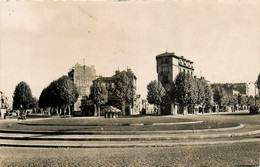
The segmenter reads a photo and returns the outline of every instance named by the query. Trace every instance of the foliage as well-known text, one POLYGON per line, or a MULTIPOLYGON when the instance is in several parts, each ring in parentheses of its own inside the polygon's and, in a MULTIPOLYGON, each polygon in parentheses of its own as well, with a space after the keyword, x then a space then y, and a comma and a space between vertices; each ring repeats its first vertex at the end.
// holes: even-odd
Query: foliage
POLYGON ((170 87, 169 91, 166 91, 166 97, 168 97, 168 101, 175 103, 176 101, 177 94, 176 93, 176 86, 174 82, 170 82, 169 86, 170 84, 169 89, 170 87))
POLYGON ((29 86, 26 82, 22 81, 16 86, 13 97, 13 109, 16 110, 22 105, 22 106, 24 109, 28 109, 33 108, 34 101, 33 98, 31 90, 29 86))
POLYGON ((133 97, 134 99, 135 91, 135 76, 133 72, 129 69, 127 71, 115 72, 117 73, 113 76, 115 79, 115 88, 116 96, 123 101, 123 100, 130 101, 133 97))
MULTIPOLYGON (((103 104, 107 103, 108 99, 108 92, 106 88, 102 83, 98 82, 93 82, 93 84, 90 88, 90 99, 92 99, 93 103, 97 105, 98 107, 98 113, 100 116, 100 105, 103 104)), ((96 111, 95 112, 96 114, 96 111)))
POLYGON ((228 104, 228 97, 227 93, 224 88, 220 87, 221 86, 216 86, 214 89, 213 93, 213 97, 215 104, 216 102, 219 106, 223 106, 228 104))
POLYGON ((240 104, 242 105, 246 105, 247 103, 247 98, 244 94, 244 96, 241 96, 241 99, 240 104))
POLYGON ((260 74, 259 72, 258 77, 256 83, 257 88, 260 89, 260 74))
POLYGON ((238 95, 234 94, 236 95, 228 95, 228 103, 227 104, 231 106, 233 106, 237 104, 238 104, 238 95))
POLYGON ((250 106, 250 114, 258 114, 259 110, 259 108, 260 107, 256 106, 252 105, 254 106, 250 106))
POLYGON ((183 72, 182 72, 178 74, 175 80, 175 93, 176 97, 175 98, 178 103, 181 104, 187 105, 188 104, 195 104, 198 100, 198 96, 197 92, 198 92, 196 85, 196 81, 190 74, 186 74, 183 72))
POLYGON ((92 99, 93 103, 98 104, 105 104, 107 102, 108 98, 108 92, 105 86, 98 82, 94 82, 92 86, 90 88, 90 98, 92 99))
POLYGON ((204 105, 208 108, 209 108, 213 105, 212 102, 213 102, 212 99, 213 93, 212 89, 210 85, 205 79, 206 78, 201 77, 200 80, 200 81, 204 88, 204 94, 205 98, 204 101, 204 105))
POLYGON ((155 80, 153 81, 151 81, 147 86, 148 93, 147 94, 147 99, 150 104, 154 104, 158 105, 162 103, 163 98, 165 95, 165 90, 161 83, 155 80))
POLYGON ((206 94, 205 96, 206 91, 205 89, 206 87, 205 82, 206 81, 202 82, 202 78, 200 79, 195 79, 196 88, 197 94, 197 99, 196 103, 200 105, 201 105, 205 104, 206 94))
POLYGON ((73 82, 68 76, 62 76, 57 80, 53 81, 47 88, 43 89, 39 99, 39 106, 42 107, 58 107, 65 108, 69 106, 74 104, 76 102, 79 95, 77 91, 76 85, 73 82))
POLYGON ((250 106, 254 104, 255 102, 254 97, 253 96, 249 96, 247 99, 247 105, 250 106))
POLYGON ((117 71, 115 75, 113 77, 115 80, 115 93, 118 99, 121 101, 122 105, 122 114, 125 115, 125 104, 126 102, 132 104, 132 101, 135 95, 136 88, 135 83, 136 78, 133 72, 129 69, 126 70, 128 71, 120 71, 122 72, 117 71))

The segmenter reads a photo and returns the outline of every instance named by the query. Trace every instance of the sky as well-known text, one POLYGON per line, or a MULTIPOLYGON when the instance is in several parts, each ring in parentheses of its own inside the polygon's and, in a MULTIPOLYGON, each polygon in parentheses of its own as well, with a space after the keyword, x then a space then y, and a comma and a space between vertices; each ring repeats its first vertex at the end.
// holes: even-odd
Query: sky
POLYGON ((85 2, 79 1, 60 1, 30 2, 26 1, 14 2, 1 2, 0 21, 0 88, 8 97, 11 102, 15 87, 21 81, 28 82, 34 96, 38 98, 42 90, 52 81, 68 73, 71 68, 77 63, 83 64, 83 58, 87 66, 94 65, 98 75, 107 76, 112 76, 117 69, 122 70, 130 67, 137 77, 137 93, 142 95, 142 98, 146 98, 147 91, 146 86, 151 80, 157 79, 155 56, 166 51, 173 52, 178 56, 182 56, 194 62, 195 73, 198 77, 203 76, 212 83, 241 82, 254 82, 260 71, 260 1, 253 1, 169 1, 129 1, 119 2, 89 1, 85 2))

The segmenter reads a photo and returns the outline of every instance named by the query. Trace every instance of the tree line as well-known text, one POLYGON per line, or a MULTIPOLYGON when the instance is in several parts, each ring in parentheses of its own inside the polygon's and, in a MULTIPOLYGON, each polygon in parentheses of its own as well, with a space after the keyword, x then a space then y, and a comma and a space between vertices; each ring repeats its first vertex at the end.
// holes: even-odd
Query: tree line
MULTIPOLYGON (((215 102, 220 108, 220 109, 225 110, 228 105, 233 110, 237 109, 237 107, 246 105, 248 106, 253 105, 254 99, 252 96, 245 96, 239 93, 234 95, 221 86, 217 86, 213 88, 211 86, 203 77, 199 78, 194 77, 188 73, 180 72, 176 77, 174 81, 168 84, 167 86, 163 87, 161 83, 155 80, 150 82, 147 86, 147 98, 148 102, 157 106, 158 110, 157 114, 161 114, 161 105, 178 104, 179 110, 183 112, 188 111, 189 106, 190 111, 194 113, 195 108, 198 107, 200 108, 203 114, 205 109, 208 111, 213 108, 215 102)), ((260 73, 256 82, 258 89, 260 84, 260 73)), ((173 109, 171 106, 171 110, 173 109)), ((173 113, 173 111, 170 112, 173 113)))
POLYGON ((203 111, 206 106, 208 108, 211 104, 212 91, 209 84, 207 82, 204 78, 195 78, 191 75, 187 73, 181 72, 176 76, 175 82, 168 83, 170 84, 166 87, 166 91, 165 89, 160 82, 159 82, 155 80, 150 82, 147 86, 148 93, 147 94, 147 99, 149 103, 157 105, 158 110, 158 114, 161 114, 160 109, 161 111, 160 106, 165 101, 172 104, 178 104, 181 110, 187 111, 187 107, 190 106, 188 107, 194 108, 195 104, 200 105, 203 109, 203 111))
MULTIPOLYGON (((161 105, 169 104, 178 104, 182 109, 187 110, 187 107, 191 107, 193 111, 195 106, 200 106, 204 113, 204 109, 209 110, 214 105, 213 102, 221 107, 238 105, 239 106, 247 105, 249 106, 254 104, 254 98, 251 96, 244 96, 240 94, 234 95, 229 93, 227 90, 220 86, 215 87, 212 89, 210 85, 203 77, 199 78, 195 78, 189 74, 181 72, 177 76, 174 82, 170 83, 167 89, 164 88, 161 83, 155 80, 150 82, 147 86, 148 93, 147 94, 147 99, 149 103, 154 104, 158 107, 158 113, 160 114, 161 105)), ((30 87, 26 82, 22 81, 16 86, 13 96, 13 109, 17 111, 21 106, 25 109, 31 109, 36 107, 37 105, 41 108, 51 108, 60 111, 69 110, 69 114, 71 114, 71 109, 77 100, 78 96, 77 88, 73 81, 67 76, 63 76, 52 82, 42 91, 38 101, 36 97, 33 97, 30 87)), ((100 105, 107 104, 109 97, 109 91, 116 96, 118 100, 121 104, 122 114, 125 115, 125 110, 126 104, 131 105, 136 92, 134 74, 130 69, 126 71, 117 72, 113 77, 115 86, 112 89, 107 87, 104 83, 94 82, 90 89, 90 93, 89 97, 95 105, 95 115, 100 115, 100 105)), ((260 89, 260 73, 255 83, 258 90, 260 89)))

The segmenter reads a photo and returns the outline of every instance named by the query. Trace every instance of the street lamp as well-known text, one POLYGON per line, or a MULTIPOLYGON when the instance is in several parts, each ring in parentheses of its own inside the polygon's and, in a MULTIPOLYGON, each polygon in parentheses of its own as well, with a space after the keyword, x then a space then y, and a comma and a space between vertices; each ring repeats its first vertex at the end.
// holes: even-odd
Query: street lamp
POLYGON ((256 105, 256 81, 255 83, 251 82, 248 83, 250 84, 251 83, 255 85, 255 107, 256 105))

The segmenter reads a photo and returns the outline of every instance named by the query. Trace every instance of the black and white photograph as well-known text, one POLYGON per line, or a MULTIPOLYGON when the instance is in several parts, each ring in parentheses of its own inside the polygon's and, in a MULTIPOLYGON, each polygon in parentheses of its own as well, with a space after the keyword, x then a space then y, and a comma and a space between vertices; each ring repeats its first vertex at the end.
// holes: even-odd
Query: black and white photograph
POLYGON ((0 166, 47 167, 116 167, 185 166, 189 167, 260 166, 260 29, 260 0, 228 0, 150 0, 0 0, 0 166))

